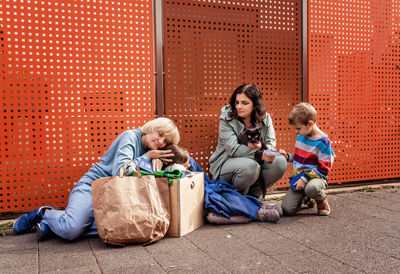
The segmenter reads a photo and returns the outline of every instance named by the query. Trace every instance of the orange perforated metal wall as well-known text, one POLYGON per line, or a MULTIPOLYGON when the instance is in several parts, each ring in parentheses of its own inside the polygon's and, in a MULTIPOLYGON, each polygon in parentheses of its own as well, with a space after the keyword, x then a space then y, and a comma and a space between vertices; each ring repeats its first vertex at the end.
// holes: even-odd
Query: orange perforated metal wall
MULTIPOLYGON (((244 82, 255 82, 260 86, 265 102, 274 122, 279 148, 293 150, 295 135, 287 122, 287 115, 293 105, 301 101, 301 2, 306 2, 308 6, 307 68, 308 86, 307 98, 318 110, 320 127, 329 134, 337 157, 330 178, 330 183, 338 183, 400 177, 398 166, 400 155, 399 130, 400 72, 400 2, 386 0, 374 1, 259 1, 255 0, 237 1, 164 0, 163 7, 165 116, 174 119, 180 128, 183 146, 187 147, 203 168, 208 171, 208 158, 215 149, 218 132, 218 119, 221 107, 226 105, 234 88, 244 82)), ((135 128, 155 117, 155 99, 152 0, 136 0, 130 1, 106 0, 100 1, 0 0, 1 128, 0 135, 0 213, 28 210, 44 204, 63 207, 74 184, 103 153, 118 134, 128 128, 135 128)), ((275 187, 286 187, 291 165, 286 176, 275 187)))
POLYGON ((308 36, 309 52, 309 101, 318 108, 321 128, 329 133, 337 156, 332 173, 330 183, 338 183, 393 178, 400 178, 400 171, 398 167, 400 160, 400 33, 400 2, 383 0, 379 1, 320 1, 310 0, 309 5, 309 32, 308 36))
MULTIPOLYGON (((287 120, 288 113, 293 105, 301 101, 301 1, 260 1, 252 0, 232 2, 228 1, 181 1, 164 1, 164 60, 165 82, 165 109, 166 115, 178 121, 183 138, 182 145, 188 148, 203 169, 208 170, 208 158, 215 149, 218 135, 218 120, 221 108, 228 103, 230 97, 235 88, 245 82, 257 83, 261 89, 267 108, 273 119, 279 147, 288 150, 292 150, 295 138, 294 132, 290 129, 287 120)), ((287 180, 281 180, 277 186, 287 185, 287 180)))
POLYGON ((1 120, 0 153, 0 212, 28 210, 46 204, 65 207, 68 195, 74 184, 104 152, 119 133, 128 128, 136 128, 154 117, 153 41, 152 2, 136 0, 131 1, 105 0, 101 1, 15 0, 0 0, 1 120))

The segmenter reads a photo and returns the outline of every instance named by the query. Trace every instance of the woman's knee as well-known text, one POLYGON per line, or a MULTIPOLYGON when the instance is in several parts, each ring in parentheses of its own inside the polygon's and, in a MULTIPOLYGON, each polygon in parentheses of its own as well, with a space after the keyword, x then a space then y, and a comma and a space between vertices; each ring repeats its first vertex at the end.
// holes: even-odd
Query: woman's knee
POLYGON ((258 163, 256 161, 249 159, 243 159, 243 160, 241 165, 237 165, 233 171, 232 172, 234 173, 232 177, 232 183, 237 191, 243 194, 247 194, 251 185, 253 185, 257 180, 259 176, 260 171, 260 167, 258 163))
POLYGON ((66 240, 67 240, 71 241, 76 239, 83 234, 84 230, 83 229, 79 227, 75 227, 71 226, 71 227, 65 229, 63 234, 59 236, 66 240))
POLYGON ((260 171, 260 167, 258 163, 256 161, 253 160, 249 161, 243 162, 243 165, 240 166, 237 171, 237 175, 241 177, 247 178, 247 180, 252 182, 254 183, 258 178, 260 171))
POLYGON ((285 157, 281 156, 276 156, 274 162, 273 161, 274 166, 274 170, 275 169, 277 173, 281 174, 281 178, 286 171, 287 169, 287 161, 285 157))
POLYGON ((270 164, 265 164, 262 169, 262 176, 264 183, 267 188, 271 187, 274 184, 280 179, 282 178, 286 171, 287 167, 287 163, 286 159, 282 156, 277 156, 274 161, 270 164))

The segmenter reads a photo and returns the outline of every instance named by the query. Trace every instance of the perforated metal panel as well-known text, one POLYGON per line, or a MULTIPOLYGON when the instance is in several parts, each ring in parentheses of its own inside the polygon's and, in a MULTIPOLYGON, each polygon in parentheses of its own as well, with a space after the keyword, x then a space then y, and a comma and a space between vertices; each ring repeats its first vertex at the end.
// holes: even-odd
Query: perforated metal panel
POLYGON ((0 0, 1 97, 0 180, 0 212, 27 210, 45 204, 65 207, 68 195, 74 184, 104 152, 119 133, 125 129, 138 127, 154 117, 152 1, 78 1, 0 0))
POLYGON ((319 123, 322 129, 330 135, 337 156, 330 181, 332 183, 350 182, 399 177, 400 147, 399 137, 400 131, 400 66, 400 50, 400 1, 320 1, 310 0, 309 5, 309 98, 319 111, 319 123))
MULTIPOLYGON (((300 1, 196 1, 164 1, 164 70, 166 74, 165 83, 165 109, 167 115, 178 121, 183 137, 182 144, 187 147, 204 169, 208 171, 208 158, 215 149, 218 136, 218 120, 221 108, 228 103, 230 97, 236 87, 245 82, 253 82, 259 85, 269 112, 273 118, 279 147, 292 151, 295 137, 288 124, 287 117, 290 108, 301 100, 301 83, 300 79, 301 67, 301 56, 300 1)), ((287 185, 287 179, 277 185, 287 185)))

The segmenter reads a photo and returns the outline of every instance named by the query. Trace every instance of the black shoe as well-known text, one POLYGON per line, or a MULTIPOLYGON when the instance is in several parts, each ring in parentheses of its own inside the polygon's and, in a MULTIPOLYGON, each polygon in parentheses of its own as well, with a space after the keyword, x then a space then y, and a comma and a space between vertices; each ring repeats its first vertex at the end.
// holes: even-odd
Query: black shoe
POLYGON ((37 223, 36 226, 36 231, 37 241, 43 241, 52 237, 54 233, 53 233, 48 225, 43 223, 37 223))

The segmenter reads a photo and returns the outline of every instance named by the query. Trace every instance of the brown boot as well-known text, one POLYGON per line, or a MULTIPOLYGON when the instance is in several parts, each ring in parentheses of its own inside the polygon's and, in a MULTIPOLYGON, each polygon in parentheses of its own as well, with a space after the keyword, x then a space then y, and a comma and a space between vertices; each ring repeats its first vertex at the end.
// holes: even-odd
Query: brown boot
POLYGON ((326 195, 325 198, 321 201, 317 201, 318 215, 323 216, 328 216, 330 213, 330 207, 327 200, 327 199, 326 195))

